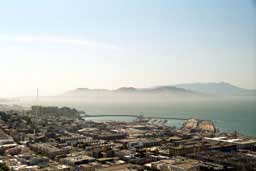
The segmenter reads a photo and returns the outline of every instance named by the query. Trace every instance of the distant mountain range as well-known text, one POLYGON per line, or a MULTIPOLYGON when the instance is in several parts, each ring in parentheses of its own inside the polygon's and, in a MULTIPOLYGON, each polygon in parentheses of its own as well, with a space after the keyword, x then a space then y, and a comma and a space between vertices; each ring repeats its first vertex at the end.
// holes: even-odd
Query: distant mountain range
POLYGON ((0 103, 6 102, 10 101, 8 99, 0 98, 0 103))
POLYGON ((191 91, 203 93, 211 95, 224 95, 241 96, 245 96, 256 95, 256 90, 252 90, 241 88, 225 82, 220 82, 218 83, 196 83, 180 84, 174 85, 177 87, 186 89, 191 91))
POLYGON ((219 82, 221 83, 195 83, 181 84, 164 86, 160 86, 149 88, 142 88, 126 87, 122 87, 114 90, 102 89, 97 89, 79 88, 67 92, 62 95, 63 96, 77 96, 81 97, 86 96, 91 96, 95 95, 103 97, 108 95, 115 96, 120 95, 124 96, 131 95, 160 95, 180 97, 185 96, 197 96, 199 97, 215 95, 236 96, 252 96, 256 95, 256 90, 251 90, 240 88, 236 86, 223 82, 219 82))
POLYGON ((102 89, 94 89, 82 88, 78 88, 74 90, 69 91, 63 94, 65 96, 81 96, 90 94, 94 93, 101 94, 139 94, 143 95, 148 94, 176 94, 191 95, 200 94, 189 90, 183 89, 185 88, 180 88, 173 86, 158 86, 160 87, 148 88, 142 88, 126 87, 122 87, 114 90, 102 89))

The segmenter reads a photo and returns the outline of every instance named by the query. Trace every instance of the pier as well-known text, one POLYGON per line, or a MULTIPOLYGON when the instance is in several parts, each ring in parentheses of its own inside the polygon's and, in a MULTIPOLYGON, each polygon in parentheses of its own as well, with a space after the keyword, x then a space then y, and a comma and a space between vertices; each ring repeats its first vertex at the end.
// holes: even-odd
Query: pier
POLYGON ((82 116, 86 118, 89 117, 87 118, 92 117, 133 117, 139 119, 159 119, 174 120, 188 120, 188 118, 182 118, 174 117, 170 117, 152 116, 136 115, 132 115, 128 114, 130 115, 125 114, 127 115, 123 115, 119 114, 121 115, 115 114, 117 115, 112 114, 96 115, 90 115, 86 114, 82 116))

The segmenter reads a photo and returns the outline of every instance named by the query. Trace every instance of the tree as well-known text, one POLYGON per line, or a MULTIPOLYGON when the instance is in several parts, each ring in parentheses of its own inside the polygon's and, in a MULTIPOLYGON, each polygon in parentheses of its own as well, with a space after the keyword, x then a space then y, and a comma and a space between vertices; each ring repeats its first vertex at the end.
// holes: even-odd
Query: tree
POLYGON ((4 112, 0 112, 0 117, 3 121, 7 122, 5 121, 9 121, 8 120, 10 117, 4 112))
POLYGON ((7 167, 5 163, 0 163, 0 171, 10 171, 10 169, 8 167, 8 165, 7 167))

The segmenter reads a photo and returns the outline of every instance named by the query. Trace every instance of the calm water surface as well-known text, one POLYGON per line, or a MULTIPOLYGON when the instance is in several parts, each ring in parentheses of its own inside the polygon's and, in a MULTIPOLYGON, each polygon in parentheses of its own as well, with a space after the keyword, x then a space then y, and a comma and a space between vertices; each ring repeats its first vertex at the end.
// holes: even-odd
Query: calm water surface
MULTIPOLYGON (((236 130, 243 134, 249 135, 256 136, 256 99, 246 99, 248 100, 218 101, 212 101, 190 102, 181 102, 161 104, 109 104, 97 104, 99 105, 91 104, 87 104, 84 106, 77 106, 81 109, 85 110, 89 114, 141 114, 141 113, 145 116, 155 116, 174 117, 195 118, 207 120, 213 120, 217 127, 222 131, 232 132, 236 130)), ((124 117, 107 117, 103 118, 89 118, 95 120, 119 120, 130 121, 134 118, 124 117)), ((183 123, 180 121, 169 121, 168 125, 175 126, 179 126, 183 123)))

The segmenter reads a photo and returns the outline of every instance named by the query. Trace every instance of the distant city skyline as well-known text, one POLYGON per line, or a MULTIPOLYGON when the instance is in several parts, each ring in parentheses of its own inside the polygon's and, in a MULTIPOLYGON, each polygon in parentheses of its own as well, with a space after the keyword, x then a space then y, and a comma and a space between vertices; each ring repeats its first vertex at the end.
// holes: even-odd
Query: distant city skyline
POLYGON ((206 1, 192 0, 188 1, 182 0, 175 0, 171 1, 163 0, 156 1, 150 0, 122 0, 118 1, 112 0, 105 1, 101 0, 90 1, 84 0, 71 1, 65 0, 49 1, 51 0, 39 1, 26 0, 22 1, 8 1, 0 0, 0 80, 1 84, 0 97, 35 96, 38 87, 42 96, 56 95, 75 88, 100 88, 115 89, 121 87, 149 87, 161 85, 171 85, 183 83, 204 82, 227 82, 243 88, 256 89, 256 7, 252 0, 238 0, 234 1, 224 0, 206 1))

